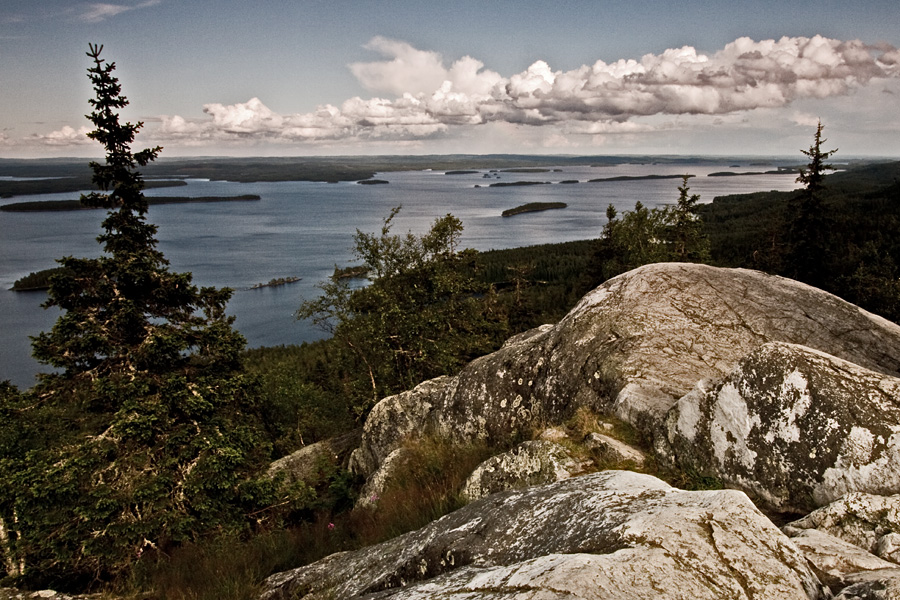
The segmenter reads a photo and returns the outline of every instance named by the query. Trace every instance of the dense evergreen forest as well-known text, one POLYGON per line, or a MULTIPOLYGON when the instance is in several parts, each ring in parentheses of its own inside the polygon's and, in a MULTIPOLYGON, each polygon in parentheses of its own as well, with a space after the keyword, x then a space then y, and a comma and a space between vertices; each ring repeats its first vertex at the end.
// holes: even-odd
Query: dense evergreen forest
POLYGON ((34 338, 34 356, 58 369, 26 392, 0 381, 0 556, 6 584, 82 591, 99 589, 148 598, 250 598, 266 575, 345 549, 373 543, 420 526, 460 505, 459 481, 491 451, 480 446, 460 447, 432 440, 411 447, 408 470, 395 491, 371 509, 351 511, 361 483, 338 463, 322 459, 310 480, 296 481, 266 474, 272 461, 311 444, 354 431, 377 400, 437 376, 454 373, 469 361, 497 348, 512 335, 561 318, 586 292, 611 277, 644 264, 663 261, 689 261, 761 269, 812 283, 895 321, 900 319, 900 162, 860 165, 831 175, 820 124, 799 173, 800 191, 724 197, 704 205, 683 176, 668 207, 648 208, 639 204, 621 215, 611 206, 597 239, 481 253, 459 247, 464 224, 451 214, 439 217, 426 232, 393 233, 394 208, 377 232, 355 232, 354 248, 360 267, 320 282, 321 295, 298 306, 298 317, 310 319, 332 335, 309 345, 248 350, 224 310, 231 291, 194 286, 190 273, 173 273, 156 245, 156 227, 148 222, 143 175, 162 149, 152 148, 133 153, 130 146, 142 124, 120 124, 117 111, 127 105, 113 72, 115 65, 99 57, 102 47, 90 46, 93 138, 106 149, 106 162, 90 164, 96 192, 81 197, 83 205, 107 209, 100 259, 61 258, 61 268, 50 277, 47 306, 58 306, 63 313, 51 330, 34 338), (350 277, 366 273, 370 280, 366 286, 351 285, 350 277))

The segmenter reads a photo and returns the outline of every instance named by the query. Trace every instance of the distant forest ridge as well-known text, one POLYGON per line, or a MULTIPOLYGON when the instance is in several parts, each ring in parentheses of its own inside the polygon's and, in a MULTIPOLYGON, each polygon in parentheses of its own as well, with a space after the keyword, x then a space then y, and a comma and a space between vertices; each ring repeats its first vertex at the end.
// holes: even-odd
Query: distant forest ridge
MULTIPOLYGON (((333 182, 366 180, 381 172, 418 170, 455 171, 477 169, 528 169, 573 166, 612 166, 620 164, 648 164, 671 165, 719 164, 730 167, 737 163, 753 167, 792 167, 798 164, 796 158, 656 156, 649 155, 583 156, 553 155, 461 155, 234 158, 217 157, 207 158, 163 158, 141 169, 148 187, 163 187, 184 185, 184 179, 194 178, 240 182, 303 181, 333 182)), ((93 188, 88 159, 0 159, 0 198, 34 194, 75 192, 93 188)))

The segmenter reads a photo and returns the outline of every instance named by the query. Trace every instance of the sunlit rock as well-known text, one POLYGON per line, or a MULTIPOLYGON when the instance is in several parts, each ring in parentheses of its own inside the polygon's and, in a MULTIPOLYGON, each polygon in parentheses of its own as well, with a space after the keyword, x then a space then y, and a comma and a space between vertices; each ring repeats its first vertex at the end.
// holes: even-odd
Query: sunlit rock
POLYGON ((746 357, 728 377, 712 385, 700 385, 678 402, 669 417, 669 437, 679 466, 715 476, 748 491, 774 509, 803 513, 824 505, 849 492, 860 491, 885 495, 900 493, 900 378, 890 377, 810 348, 782 343, 767 344, 746 357))

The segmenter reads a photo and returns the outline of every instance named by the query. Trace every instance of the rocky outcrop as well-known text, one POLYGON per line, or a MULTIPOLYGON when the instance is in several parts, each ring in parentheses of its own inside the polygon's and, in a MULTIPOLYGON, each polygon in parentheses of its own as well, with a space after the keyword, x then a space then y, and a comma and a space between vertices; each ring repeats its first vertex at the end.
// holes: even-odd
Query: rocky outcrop
POLYGON ((456 595, 474 598, 597 598, 640 599, 692 598, 698 600, 728 598, 762 600, 817 599, 827 593, 796 547, 737 490, 690 492, 675 489, 650 476, 622 471, 607 471, 546 485, 498 493, 475 502, 418 530, 373 547, 334 555, 308 566, 271 576, 262 597, 267 600, 294 598, 444 598, 456 595))
POLYGON ((803 346, 776 343, 767 344, 745 357, 731 374, 714 384, 702 383, 680 400, 669 416, 669 437, 679 466, 718 476, 729 484, 751 491, 768 505, 782 511, 808 512, 854 490, 886 495, 900 491, 900 380, 803 346))
POLYGON ((367 476, 399 443, 397 438, 430 430, 453 439, 510 440, 537 423, 561 423, 581 407, 614 413, 650 437, 661 457, 669 452, 665 417, 671 408, 700 381, 716 381, 729 376, 743 358, 768 342, 798 344, 827 353, 878 374, 896 376, 900 370, 900 327, 833 296, 801 283, 748 270, 721 269, 695 264, 668 263, 645 266, 610 280, 586 296, 561 322, 512 338, 501 350, 472 362, 455 377, 426 382, 411 392, 384 400, 371 413, 353 466, 367 476))
POLYGON ((355 504, 355 509, 371 508, 376 506, 379 500, 390 486, 396 483, 398 473, 407 468, 411 453, 409 449, 401 446, 392 451, 381 463, 377 469, 366 479, 355 504))
POLYGON ((413 389, 385 398, 376 404, 366 419, 363 429, 361 444, 351 455, 350 462, 351 469, 368 477, 374 473, 389 454, 398 448, 410 437, 422 435, 425 421, 434 407, 434 403, 449 381, 449 377, 440 377, 423 383, 413 389))
POLYGON ((566 479, 584 470, 585 466, 582 461, 577 460, 560 444, 548 441, 532 441, 522 443, 511 450, 492 457, 478 466, 468 478, 463 487, 462 495, 470 501, 482 498, 496 492, 549 483, 566 479))

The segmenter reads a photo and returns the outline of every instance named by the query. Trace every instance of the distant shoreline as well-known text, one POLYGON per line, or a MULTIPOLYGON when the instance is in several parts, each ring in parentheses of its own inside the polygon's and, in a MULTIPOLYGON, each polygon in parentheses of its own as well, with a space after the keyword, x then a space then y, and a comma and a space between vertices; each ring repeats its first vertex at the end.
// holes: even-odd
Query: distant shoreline
MULTIPOLYGON (((50 212, 80 210, 94 210, 101 207, 89 207, 84 205, 78 200, 54 200, 52 201, 31 201, 14 203, 0 206, 0 211, 15 212, 50 212)), ((239 201, 257 201, 261 199, 260 195, 248 194, 249 195, 229 196, 187 197, 146 197, 149 205, 220 202, 239 201)))

